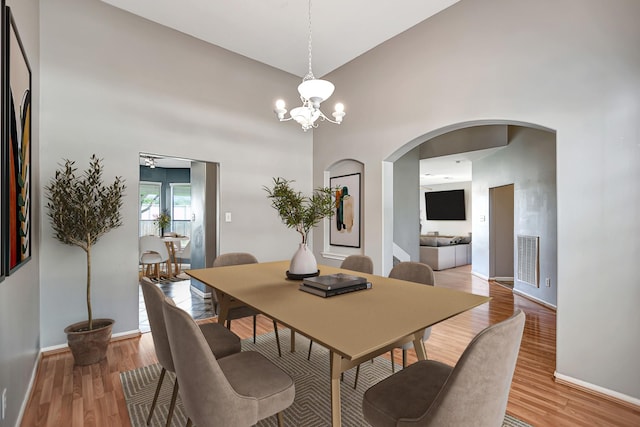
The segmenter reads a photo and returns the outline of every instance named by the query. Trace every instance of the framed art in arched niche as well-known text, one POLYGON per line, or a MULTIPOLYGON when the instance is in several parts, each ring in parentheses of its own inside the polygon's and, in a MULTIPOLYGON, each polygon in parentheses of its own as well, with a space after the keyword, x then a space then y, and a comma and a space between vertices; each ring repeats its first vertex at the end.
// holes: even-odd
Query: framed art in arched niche
POLYGON ((360 248, 361 244, 361 176, 360 172, 351 174, 330 177, 330 186, 333 190, 335 195, 335 212, 331 219, 330 236, 330 245, 360 248))

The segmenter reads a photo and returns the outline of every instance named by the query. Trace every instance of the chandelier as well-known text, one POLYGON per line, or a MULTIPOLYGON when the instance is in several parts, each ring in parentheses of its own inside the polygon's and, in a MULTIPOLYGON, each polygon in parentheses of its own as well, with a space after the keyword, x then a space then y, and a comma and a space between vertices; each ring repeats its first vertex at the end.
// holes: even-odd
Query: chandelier
POLYGON ((318 126, 317 121, 328 121, 335 124, 340 124, 345 115, 343 103, 336 103, 335 110, 332 114, 335 120, 328 118, 320 109, 320 104, 332 95, 335 87, 331 82, 315 78, 312 71, 312 43, 311 20, 311 0, 309 0, 309 12, 308 16, 309 26, 308 49, 308 71, 298 88, 302 106, 294 108, 289 112, 289 117, 284 117, 287 112, 284 100, 280 99, 276 101, 275 107, 274 111, 280 121, 285 121, 294 120, 301 125, 305 132, 310 129, 318 126))

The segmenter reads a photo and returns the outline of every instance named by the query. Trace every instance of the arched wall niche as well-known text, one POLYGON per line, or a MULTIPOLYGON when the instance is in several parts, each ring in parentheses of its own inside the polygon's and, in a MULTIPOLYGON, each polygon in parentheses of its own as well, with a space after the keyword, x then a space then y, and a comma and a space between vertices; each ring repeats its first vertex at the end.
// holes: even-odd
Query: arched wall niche
POLYGON ((364 254, 364 228, 365 220, 364 203, 365 193, 364 178, 365 168, 364 163, 354 159, 341 159, 328 166, 324 172, 324 186, 331 187, 331 178, 355 174, 360 174, 360 194, 358 218, 358 222, 360 238, 360 248, 330 245, 330 235, 332 222, 329 218, 324 220, 323 235, 323 250, 321 253, 323 259, 321 263, 337 266, 349 255, 358 254, 364 254))

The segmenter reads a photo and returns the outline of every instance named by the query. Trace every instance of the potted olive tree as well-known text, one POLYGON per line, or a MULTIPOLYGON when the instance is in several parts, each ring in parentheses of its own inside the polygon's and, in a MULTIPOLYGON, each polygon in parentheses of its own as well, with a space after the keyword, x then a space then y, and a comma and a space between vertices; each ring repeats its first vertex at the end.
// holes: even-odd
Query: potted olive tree
POLYGON ((279 177, 273 179, 273 184, 271 188, 265 186, 264 189, 267 193, 274 209, 276 209, 283 223, 289 228, 295 229, 301 235, 301 242, 298 249, 292 258, 287 276, 294 279, 298 279, 318 275, 317 263, 312 251, 307 247, 309 231, 320 222, 323 218, 332 216, 334 212, 334 193, 330 187, 316 188, 310 197, 304 195, 300 192, 294 190, 291 186, 292 181, 279 177))
POLYGON ((73 324, 65 328, 69 345, 77 365, 87 365, 95 363, 105 358, 114 320, 110 319, 93 319, 91 301, 91 249, 105 233, 122 225, 121 210, 125 188, 122 177, 116 177, 112 184, 104 186, 102 161, 95 154, 91 156, 89 168, 78 176, 75 162, 67 159, 61 169, 56 170, 55 175, 45 187, 47 213, 56 239, 65 244, 80 247, 86 254, 86 286, 87 320, 73 324))

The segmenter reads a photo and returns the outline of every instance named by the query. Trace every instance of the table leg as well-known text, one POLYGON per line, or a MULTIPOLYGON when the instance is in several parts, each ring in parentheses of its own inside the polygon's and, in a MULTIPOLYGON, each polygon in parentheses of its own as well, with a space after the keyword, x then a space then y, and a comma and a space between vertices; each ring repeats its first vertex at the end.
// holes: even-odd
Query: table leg
POLYGON ((176 254, 176 244, 172 242, 172 249, 173 247, 172 253, 172 257, 174 265, 174 275, 177 276, 180 272, 180 266, 177 259, 176 254))
POLYGON ((290 334, 290 352, 294 353, 296 351, 295 348, 295 331, 292 329, 290 329, 291 333, 290 334))
POLYGON ((218 301, 219 307, 218 319, 218 323, 224 326, 228 316, 230 300, 231 300, 229 296, 217 290, 215 290, 218 301))
POLYGON ((173 266, 174 276, 177 276, 179 273, 180 275, 180 264, 178 263, 176 255, 174 249, 174 252, 172 256, 173 260, 173 266))
POLYGON ((331 350, 330 355, 331 370, 330 368, 331 384, 331 403, 332 423, 332 427, 341 427, 341 408, 340 385, 341 361, 342 357, 338 354, 332 351, 331 350))
POLYGON ((427 356, 426 351, 424 344, 423 338, 424 334, 424 330, 422 330, 415 334, 414 335, 414 339, 413 341, 414 347, 417 357, 418 360, 427 360, 427 356))
POLYGON ((171 259, 170 257, 167 261, 167 275, 169 279, 172 277, 172 266, 171 259))
POLYGON ((173 276, 172 268, 172 264, 174 264, 176 260, 175 257, 175 248, 173 244, 173 242, 169 242, 165 241, 165 245, 166 245, 169 256, 167 262, 166 260, 167 266, 167 273, 169 279, 173 276))

